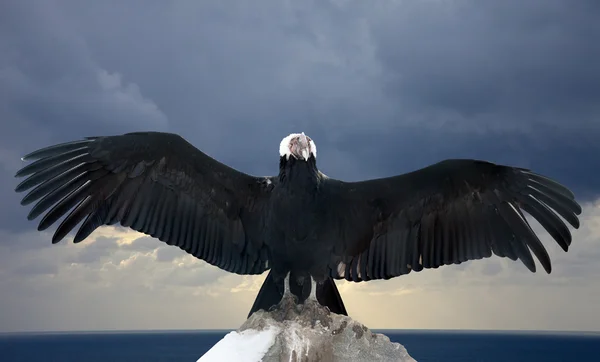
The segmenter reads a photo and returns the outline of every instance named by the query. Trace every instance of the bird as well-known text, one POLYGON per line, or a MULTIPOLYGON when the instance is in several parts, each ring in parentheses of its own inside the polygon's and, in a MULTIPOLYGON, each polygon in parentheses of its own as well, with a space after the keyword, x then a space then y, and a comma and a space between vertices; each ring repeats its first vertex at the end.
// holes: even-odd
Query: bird
POLYGON ((62 218, 52 237, 53 245, 74 232, 73 243, 82 242, 101 226, 119 224, 163 241, 223 270, 240 275, 258 275, 269 271, 247 317, 259 310, 273 310, 288 304, 325 306, 333 313, 348 315, 335 280, 355 282, 388 279, 427 269, 495 256, 521 261, 531 272, 536 272, 535 256, 545 271, 551 273, 551 261, 546 249, 530 225, 525 213, 534 218, 566 253, 572 241, 571 232, 565 221, 577 230, 582 210, 571 190, 554 180, 525 168, 513 167, 475 159, 447 159, 417 170, 393 176, 350 182, 328 177, 317 168, 317 144, 304 133, 292 133, 281 141, 279 149, 279 174, 271 176, 254 176, 235 169, 206 154, 177 134, 160 132, 136 132, 110 136, 88 137, 39 149, 24 156, 23 161, 33 161, 16 172, 16 177, 27 177, 16 186, 15 192, 30 191, 22 198, 21 205, 34 204, 27 217, 30 221, 42 215, 37 230, 45 230, 62 218))

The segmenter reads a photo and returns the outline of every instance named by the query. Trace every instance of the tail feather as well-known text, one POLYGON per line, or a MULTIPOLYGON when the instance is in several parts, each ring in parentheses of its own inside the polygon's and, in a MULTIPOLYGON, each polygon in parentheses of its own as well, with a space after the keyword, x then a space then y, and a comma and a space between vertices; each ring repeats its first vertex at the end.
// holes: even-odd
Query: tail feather
POLYGON ((281 299, 283 295, 283 282, 280 287, 275 281, 272 275, 272 271, 269 271, 267 276, 260 289, 252 307, 248 315, 248 318, 255 312, 262 309, 267 311, 273 306, 277 304, 281 299))
MULTIPOLYGON (((264 282, 247 317, 249 317, 255 312, 259 310, 268 310, 279 303, 283 296, 284 286, 284 279, 276 280, 273 276, 270 270, 264 282)), ((331 312, 338 314, 347 315, 347 312, 334 280, 329 278, 322 283, 319 283, 316 295, 320 304, 329 308, 331 312)), ((290 277, 291 282, 290 291, 302 302, 307 298, 310 291, 310 287, 303 286, 296 284, 296 278, 290 277)))
POLYGON ((317 290, 317 300, 323 305, 328 307, 331 312, 347 316, 347 312, 334 280, 332 278, 328 278, 327 280, 323 282, 317 290))

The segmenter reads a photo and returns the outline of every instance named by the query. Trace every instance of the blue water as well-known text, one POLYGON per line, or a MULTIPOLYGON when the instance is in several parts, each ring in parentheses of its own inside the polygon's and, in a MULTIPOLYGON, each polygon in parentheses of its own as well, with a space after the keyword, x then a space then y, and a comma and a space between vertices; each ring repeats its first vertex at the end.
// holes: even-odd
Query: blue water
MULTIPOLYGON (((63 333, 27 334, 8 334, 0 335, 0 361, 5 362, 28 361, 92 362, 157 361, 195 361, 224 336, 229 331, 157 331, 152 332, 63 333)), ((537 333, 503 332, 387 330, 383 331, 393 341, 403 344, 411 355, 419 362, 439 361, 448 362, 495 362, 518 361, 571 362, 600 361, 600 334, 552 333, 537 333)))

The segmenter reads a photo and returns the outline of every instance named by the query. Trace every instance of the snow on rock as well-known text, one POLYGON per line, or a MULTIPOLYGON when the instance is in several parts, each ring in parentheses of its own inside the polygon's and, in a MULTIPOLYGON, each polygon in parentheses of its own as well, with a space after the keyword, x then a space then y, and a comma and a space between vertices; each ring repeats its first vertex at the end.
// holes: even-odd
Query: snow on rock
POLYGON ((256 362, 277 362, 281 361, 296 362, 304 362, 321 361, 325 362, 352 361, 362 362, 383 361, 416 362, 401 344, 391 342, 387 336, 370 332, 368 328, 346 316, 331 313, 327 308, 309 302, 304 305, 290 305, 268 312, 262 310, 255 313, 236 331, 228 334, 201 358, 197 362, 231 361, 256 362))
POLYGON ((276 327, 272 327, 261 330, 246 330, 239 332, 235 331, 228 334, 216 344, 205 354, 196 362, 230 361, 251 362, 259 362, 273 344, 280 330, 276 327))

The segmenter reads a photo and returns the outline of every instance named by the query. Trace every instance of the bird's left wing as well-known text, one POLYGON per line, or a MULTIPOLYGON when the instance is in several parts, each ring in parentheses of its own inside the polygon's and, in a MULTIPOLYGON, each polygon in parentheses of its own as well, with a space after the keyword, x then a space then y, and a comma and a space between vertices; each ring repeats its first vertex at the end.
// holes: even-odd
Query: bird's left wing
POLYGON ((475 160, 447 160, 413 172, 397 176, 358 182, 345 182, 325 178, 324 185, 330 202, 329 225, 335 225, 331 237, 336 241, 329 266, 331 277, 353 281, 387 279, 414 271, 489 257, 493 254, 514 260, 519 259, 534 273, 535 265, 531 252, 536 256, 545 270, 550 274, 551 262, 545 248, 531 228, 522 211, 527 212, 541 224, 566 252, 571 242, 570 231, 558 214, 575 228, 579 228, 580 205, 575 201, 573 193, 555 181, 522 168, 516 168, 475 160))
POLYGON ((171 245, 175 245, 192 255, 222 269, 239 274, 259 274, 268 268, 267 254, 262 239, 265 210, 271 184, 270 179, 251 176, 224 165, 197 149, 178 135, 158 132, 138 132, 118 136, 96 137, 52 146, 30 153, 23 160, 36 160, 17 172, 17 177, 29 176, 16 187, 17 193, 33 188, 22 200, 23 205, 37 201, 27 217, 31 220, 46 212, 39 224, 38 230, 44 230, 64 216, 52 239, 53 243, 59 242, 80 223, 73 242, 82 241, 101 225, 109 225, 117 223, 152 236, 171 245))

